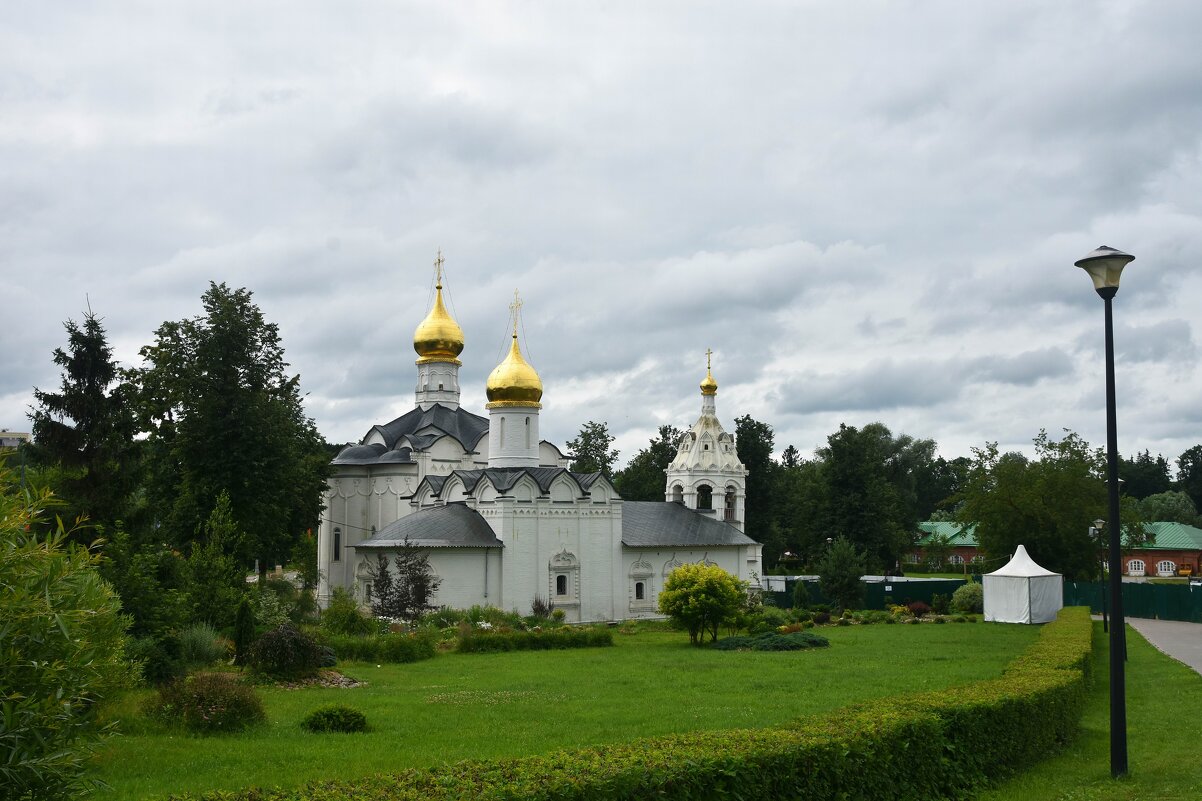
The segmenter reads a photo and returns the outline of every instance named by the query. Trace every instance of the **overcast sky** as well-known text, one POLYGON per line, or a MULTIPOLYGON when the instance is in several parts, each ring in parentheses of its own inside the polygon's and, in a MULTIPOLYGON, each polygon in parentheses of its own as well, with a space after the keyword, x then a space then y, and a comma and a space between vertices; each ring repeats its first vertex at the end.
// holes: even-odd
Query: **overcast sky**
POLYGON ((1202 440, 1202 275, 1202 2, 528 2, 145 2, 11 2, 0 5, 0 428, 28 431, 32 388, 58 386, 52 350, 66 344, 62 323, 92 309, 103 318, 120 361, 131 366, 162 321, 196 315, 210 279, 250 289, 269 320, 276 322, 318 428, 329 441, 349 441, 413 407, 413 331, 432 299, 432 259, 443 248, 450 305, 467 336, 461 375, 465 407, 483 413, 483 381, 506 347, 507 306, 516 287, 523 295, 527 355, 544 380, 542 436, 563 445, 586 420, 607 421, 626 462, 664 422, 686 427, 698 416, 706 348, 713 348, 721 420, 747 414, 774 426, 778 452, 791 443, 808 455, 839 425, 882 421, 894 431, 936 440, 949 458, 989 441, 1026 452, 1039 429, 1073 429, 1099 447, 1105 443, 1102 304, 1075 261, 1102 243, 1136 254, 1115 303, 1120 451, 1177 454, 1202 440))

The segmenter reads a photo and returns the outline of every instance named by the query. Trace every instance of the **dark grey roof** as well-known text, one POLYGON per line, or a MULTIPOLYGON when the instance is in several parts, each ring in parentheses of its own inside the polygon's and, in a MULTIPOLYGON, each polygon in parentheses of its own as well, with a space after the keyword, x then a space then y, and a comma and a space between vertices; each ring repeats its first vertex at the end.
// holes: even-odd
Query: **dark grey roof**
MULTIPOLYGON (((486 478, 500 494, 504 494, 514 487, 522 475, 528 475, 535 481, 542 493, 549 493, 552 482, 560 475, 566 475, 573 480, 583 494, 594 483, 601 474, 591 474, 573 473, 561 467, 512 467, 508 468, 488 468, 469 470, 456 470, 451 473, 463 481, 466 493, 473 493, 482 479, 486 478)), ((435 476, 428 476, 433 493, 437 495, 441 493, 447 477, 438 477, 443 480, 436 485, 432 480, 435 476)))
POLYGON ((417 408, 388 423, 374 427, 372 431, 378 431, 383 437, 389 449, 394 448, 398 440, 405 435, 412 435, 429 427, 454 438, 468 451, 474 451, 481 437, 487 433, 489 424, 487 418, 471 413, 460 407, 453 409, 436 403, 426 410, 417 408))
POLYGON ((455 503, 421 510, 393 522, 376 533, 370 539, 353 546, 366 549, 395 548, 403 544, 406 538, 414 545, 425 548, 500 548, 504 546, 496 537, 492 529, 480 514, 463 504, 455 503))
POLYGON ((625 501, 622 507, 622 543, 629 547, 691 547, 753 545, 758 543, 733 527, 675 502, 643 502, 625 501))
POLYGON ((488 419, 459 408, 453 409, 435 403, 427 411, 417 408, 386 424, 374 427, 365 438, 378 431, 383 438, 384 444, 375 443, 370 445, 359 444, 347 446, 332 460, 335 465, 353 465, 413 463, 412 451, 424 451, 444 436, 453 437, 467 452, 473 452, 482 436, 488 433, 488 419), (430 429, 438 432, 417 433, 430 429))

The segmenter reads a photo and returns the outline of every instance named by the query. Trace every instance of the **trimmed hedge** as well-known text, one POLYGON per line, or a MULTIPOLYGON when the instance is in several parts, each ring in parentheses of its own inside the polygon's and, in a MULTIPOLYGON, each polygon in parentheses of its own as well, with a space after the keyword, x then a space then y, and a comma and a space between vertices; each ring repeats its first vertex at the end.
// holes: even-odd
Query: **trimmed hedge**
POLYGON ((461 637, 456 650, 465 653, 481 653, 522 650, 550 650, 576 648, 613 646, 613 634, 608 628, 588 627, 561 627, 530 631, 497 632, 493 631, 473 631, 461 637))
POLYGON ((323 641, 332 649, 339 660, 385 663, 408 663, 433 658, 435 654, 437 635, 432 632, 422 632, 417 634, 395 633, 373 636, 327 635, 323 641))
POLYGON ((318 782, 302 788, 211 793, 177 798, 210 801, 436 801, 460 798, 489 799, 680 799, 684 801, 722 797, 773 799, 952 799, 974 795, 982 783, 1033 764, 1064 744, 1076 733, 1084 699, 1092 626, 1086 608, 1064 609, 1056 622, 1044 626, 1038 641, 1010 666, 1002 678, 915 696, 881 700, 799 720, 782 728, 697 732, 517 759, 466 762, 345 781, 318 782))
POLYGON ((313 733, 353 733, 364 732, 368 730, 366 717, 361 711, 341 705, 328 705, 319 708, 307 715, 301 722, 302 727, 313 733))

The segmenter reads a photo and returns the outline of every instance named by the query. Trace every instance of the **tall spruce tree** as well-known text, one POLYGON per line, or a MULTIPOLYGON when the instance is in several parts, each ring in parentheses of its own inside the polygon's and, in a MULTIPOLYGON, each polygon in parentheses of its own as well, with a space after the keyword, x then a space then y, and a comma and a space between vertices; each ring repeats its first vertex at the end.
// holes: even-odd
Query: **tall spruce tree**
POLYGON ((268 322, 248 291, 212 282, 202 298, 204 313, 194 318, 165 323, 156 331, 156 342, 140 351, 147 365, 137 373, 142 423, 149 432, 150 494, 163 515, 162 524, 177 545, 193 540, 223 492, 228 494, 231 521, 246 534, 244 548, 237 554, 242 560, 259 559, 260 575, 291 552, 295 540, 317 523, 328 462, 322 440, 302 407, 298 376, 286 374, 287 364, 276 324, 268 322))
MULTIPOLYGON (((82 327, 69 319, 64 325, 68 335, 67 349, 55 348, 52 360, 63 369, 58 393, 34 389, 36 406, 31 407, 33 442, 26 448, 31 461, 58 472, 56 491, 68 507, 64 518, 88 517, 90 525, 110 526, 129 511, 130 497, 138 485, 138 446, 129 388, 121 379, 101 319, 90 311, 84 315, 82 327)), ((86 530, 76 536, 90 537, 86 530)))

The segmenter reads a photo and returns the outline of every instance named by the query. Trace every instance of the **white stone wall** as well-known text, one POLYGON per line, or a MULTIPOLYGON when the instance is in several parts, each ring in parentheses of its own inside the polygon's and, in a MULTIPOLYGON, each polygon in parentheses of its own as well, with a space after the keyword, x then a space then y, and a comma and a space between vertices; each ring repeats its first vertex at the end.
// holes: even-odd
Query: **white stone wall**
POLYGON ((458 378, 459 364, 441 361, 419 362, 417 382, 415 389, 416 404, 425 411, 435 403, 440 403, 451 408, 458 408, 460 399, 460 388, 458 378))

